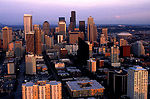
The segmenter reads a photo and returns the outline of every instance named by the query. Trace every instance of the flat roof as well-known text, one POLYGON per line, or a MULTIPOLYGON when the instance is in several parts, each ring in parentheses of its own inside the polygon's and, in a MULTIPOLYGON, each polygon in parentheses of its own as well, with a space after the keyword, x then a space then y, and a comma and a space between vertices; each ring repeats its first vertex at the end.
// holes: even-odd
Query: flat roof
POLYGON ((142 67, 138 65, 136 66, 128 68, 136 71, 137 70, 147 70, 142 67))
POLYGON ((85 90, 96 89, 104 88, 102 85, 95 80, 85 80, 81 81, 70 81, 66 82, 66 83, 70 89, 70 90, 75 91, 85 90))

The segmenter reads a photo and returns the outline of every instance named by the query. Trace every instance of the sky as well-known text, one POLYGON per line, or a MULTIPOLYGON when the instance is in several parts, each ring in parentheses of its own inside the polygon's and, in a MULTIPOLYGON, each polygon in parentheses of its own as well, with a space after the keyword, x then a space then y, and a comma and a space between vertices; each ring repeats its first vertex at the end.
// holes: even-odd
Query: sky
POLYGON ((1 24, 14 25, 23 25, 23 15, 26 14, 31 14, 33 17, 33 24, 43 24, 44 21, 48 21, 51 24, 57 24, 58 22, 58 17, 63 16, 66 18, 67 24, 69 23, 69 18, 72 10, 76 11, 77 23, 78 25, 78 21, 82 21, 83 20, 87 22, 88 17, 91 16, 93 17, 96 24, 150 24, 150 0, 0 0, 0 22, 1 24))

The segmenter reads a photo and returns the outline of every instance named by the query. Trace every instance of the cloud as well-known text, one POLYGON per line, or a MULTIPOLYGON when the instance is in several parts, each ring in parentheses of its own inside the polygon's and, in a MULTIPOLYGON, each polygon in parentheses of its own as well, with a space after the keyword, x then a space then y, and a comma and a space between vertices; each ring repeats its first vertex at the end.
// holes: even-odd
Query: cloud
POLYGON ((120 19, 122 17, 120 16, 115 16, 116 19, 120 19))

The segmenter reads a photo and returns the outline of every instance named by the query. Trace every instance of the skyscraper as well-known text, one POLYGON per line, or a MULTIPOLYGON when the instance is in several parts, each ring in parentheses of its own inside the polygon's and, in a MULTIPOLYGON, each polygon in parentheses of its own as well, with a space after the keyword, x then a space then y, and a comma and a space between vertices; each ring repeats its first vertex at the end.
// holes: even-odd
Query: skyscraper
POLYGON ((107 41, 108 39, 108 33, 107 35, 108 29, 106 28, 102 28, 102 32, 104 35, 106 39, 107 41))
POLYGON ((45 40, 46 48, 48 49, 52 48, 54 44, 54 40, 53 36, 51 36, 45 35, 45 40))
POLYGON ((42 53, 42 43, 41 38, 42 40, 41 34, 41 30, 39 26, 40 25, 34 25, 35 39, 35 54, 37 55, 41 55, 42 53))
POLYGON ((85 21, 79 21, 79 28, 80 32, 83 32, 84 34, 84 41, 86 37, 85 32, 85 21))
POLYGON ((92 17, 90 16, 88 19, 87 33, 87 34, 88 41, 92 42, 90 41, 94 42, 92 41, 97 41, 97 28, 92 17))
POLYGON ((58 21, 59 33, 60 34, 62 34, 64 39, 66 38, 66 22, 64 22, 60 21, 59 23, 58 21))
POLYGON ((22 59, 20 58, 23 56, 22 45, 22 41, 15 41, 15 54, 16 58, 22 59))
POLYGON ((30 33, 26 33, 26 52, 29 53, 34 53, 35 49, 34 46, 35 48, 34 43, 34 32, 28 32, 30 33))
POLYGON ((142 42, 140 41, 136 41, 136 42, 132 44, 132 53, 136 56, 141 57, 139 56, 145 55, 145 50, 142 42))
POLYGON ((12 41, 13 38, 12 37, 12 28, 7 27, 3 27, 5 28, 2 28, 3 38, 3 49, 5 52, 8 48, 8 44, 12 41))
POLYGON ((148 85, 148 71, 140 66, 136 66, 134 67, 130 67, 128 70, 127 86, 127 96, 131 97, 129 98, 132 99, 147 99, 148 85))
POLYGON ((62 22, 66 22, 65 19, 65 17, 59 17, 59 22, 62 21, 62 22))
POLYGON ((119 59, 119 47, 115 45, 111 47, 111 65, 115 67, 120 66, 119 59))
POLYGON ((43 24, 43 32, 47 35, 51 34, 50 33, 50 25, 48 21, 45 21, 43 24))
POLYGON ((34 55, 33 54, 29 54, 25 56, 26 70, 26 74, 30 74, 31 75, 36 74, 36 59, 34 55))
POLYGON ((32 30, 32 15, 26 14, 24 14, 24 27, 25 39, 26 41, 26 33, 33 31, 32 30))
POLYGON ((70 23, 69 28, 70 31, 74 31, 74 28, 76 28, 76 12, 75 11, 71 11, 70 23))

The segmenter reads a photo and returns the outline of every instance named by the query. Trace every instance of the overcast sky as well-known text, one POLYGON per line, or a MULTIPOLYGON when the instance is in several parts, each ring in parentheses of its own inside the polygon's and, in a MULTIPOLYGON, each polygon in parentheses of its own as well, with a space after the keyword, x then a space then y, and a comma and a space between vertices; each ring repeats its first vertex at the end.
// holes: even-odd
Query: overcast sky
POLYGON ((65 16, 66 18, 67 23, 69 23, 70 12, 73 10, 77 11, 76 12, 77 18, 77 25, 79 20, 83 20, 87 21, 87 17, 91 16, 93 17, 96 24, 150 24, 150 0, 0 0, 0 23, 5 24, 12 25, 23 24, 23 15, 26 14, 31 14, 33 17, 33 24, 42 24, 45 20, 49 21, 50 24, 57 24, 59 15, 60 16, 65 16))

